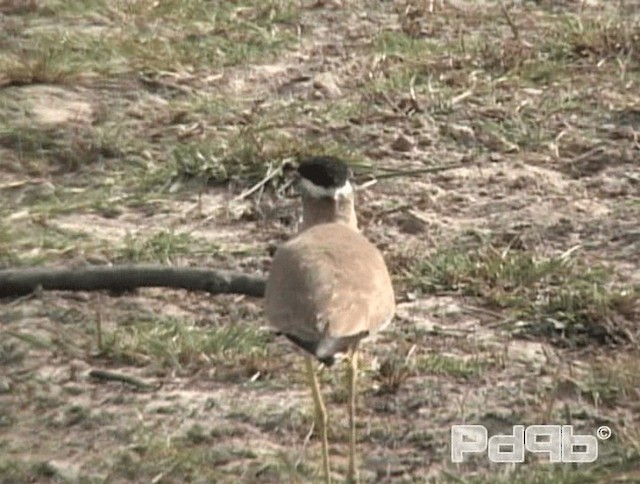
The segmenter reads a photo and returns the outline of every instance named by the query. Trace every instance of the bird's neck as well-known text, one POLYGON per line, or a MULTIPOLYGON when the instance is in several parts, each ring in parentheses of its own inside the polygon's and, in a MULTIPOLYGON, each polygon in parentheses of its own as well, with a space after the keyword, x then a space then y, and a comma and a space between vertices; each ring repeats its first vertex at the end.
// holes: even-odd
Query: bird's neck
POLYGON ((353 198, 349 197, 333 199, 334 198, 321 198, 303 197, 303 216, 301 232, 313 226, 326 223, 342 223, 358 232, 357 217, 355 211, 353 198))

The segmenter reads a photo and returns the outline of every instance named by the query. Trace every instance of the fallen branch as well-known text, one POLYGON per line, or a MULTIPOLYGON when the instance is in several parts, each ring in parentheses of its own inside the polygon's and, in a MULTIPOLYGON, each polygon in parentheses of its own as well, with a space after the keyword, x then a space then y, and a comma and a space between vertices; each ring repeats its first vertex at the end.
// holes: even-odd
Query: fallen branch
POLYGON ((409 177, 429 173, 436 173, 460 168, 466 165, 462 163, 453 163, 451 164, 441 165, 409 170, 381 169, 385 173, 380 173, 373 175, 376 180, 399 177, 409 177))
POLYGON ((204 291, 214 294, 242 294, 257 297, 264 296, 265 280, 261 277, 238 273, 197 268, 179 268, 155 266, 102 266, 76 269, 60 269, 42 268, 0 270, 0 297, 19 296, 29 294, 37 290, 93 291, 104 290, 119 292, 124 292, 143 287, 164 287, 177 288, 193 291, 204 291))

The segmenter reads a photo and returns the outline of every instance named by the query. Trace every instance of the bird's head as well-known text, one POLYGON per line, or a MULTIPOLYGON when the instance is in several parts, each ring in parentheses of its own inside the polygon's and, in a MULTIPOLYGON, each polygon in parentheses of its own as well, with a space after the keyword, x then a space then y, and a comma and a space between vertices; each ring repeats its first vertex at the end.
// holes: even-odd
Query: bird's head
POLYGON ((344 223, 357 230, 357 222, 354 207, 354 190, 349 180, 351 173, 349 166, 339 158, 331 156, 314 156, 302 160, 298 167, 297 173, 299 180, 299 187, 303 200, 303 229, 320 223, 335 222, 344 223))
POLYGON ((299 164, 297 172, 299 177, 299 188, 304 197, 319 199, 326 199, 353 198, 353 188, 349 180, 351 174, 350 169, 346 163, 337 157, 331 156, 314 156, 305 159, 299 164))

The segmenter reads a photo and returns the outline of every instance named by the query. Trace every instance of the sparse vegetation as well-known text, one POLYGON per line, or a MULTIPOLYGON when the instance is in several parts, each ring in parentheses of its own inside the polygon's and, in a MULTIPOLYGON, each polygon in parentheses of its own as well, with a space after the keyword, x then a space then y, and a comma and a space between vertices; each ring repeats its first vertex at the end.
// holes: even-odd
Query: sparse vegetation
POLYGON ((239 362, 258 355, 264 358, 268 357, 265 351, 266 335, 251 327, 240 325, 231 325, 214 329, 199 326, 191 322, 173 318, 161 320, 123 322, 121 327, 105 336, 102 352, 105 357, 116 362, 146 365, 150 363, 175 371, 182 370, 194 370, 203 364, 221 366, 228 360, 239 362))
POLYGON ((444 375, 449 377, 467 379, 469 380, 481 376, 488 362, 475 359, 463 359, 450 356, 446 356, 435 354, 433 355, 426 355, 418 358, 414 364, 417 372, 420 374, 429 374, 444 375))
POLYGON ((194 240, 187 234, 178 234, 164 230, 162 230, 146 239, 141 240, 129 233, 125 237, 124 242, 124 246, 121 250, 122 255, 116 258, 124 261, 137 262, 157 262, 168 264, 172 262, 173 257, 190 253, 196 244, 194 240))
POLYGON ((410 288, 428 294, 437 294, 441 292, 453 292, 477 298, 489 307, 505 310, 505 317, 518 325, 518 330, 549 337, 557 333, 574 344, 585 344, 584 339, 593 338, 603 343, 618 342, 633 337, 622 323, 626 321, 631 327, 640 313, 640 287, 632 285, 616 286, 612 281, 611 273, 604 267, 586 266, 570 254, 548 257, 538 257, 534 254, 509 248, 501 249, 490 244, 477 247, 463 247, 445 250, 423 258, 417 261, 407 269, 407 280, 410 288))
MULTIPOLYGON (((267 248, 296 230, 284 166, 301 155, 323 152, 348 158, 362 183, 372 174, 385 174, 374 188, 358 193, 361 227, 385 252, 392 267, 399 305, 396 324, 363 349, 359 431, 363 482, 635 482, 640 480, 640 423, 638 419, 640 283, 638 276, 638 135, 640 127, 640 13, 633 2, 450 2, 402 1, 301 2, 290 0, 49 1, 0 3, 0 267, 132 263, 201 266, 256 272, 268 271, 267 248), (463 421, 502 425, 522 423, 574 423, 587 432, 609 424, 614 435, 600 443, 600 459, 591 465, 549 465, 532 458, 516 466, 493 466, 480 456, 456 467, 449 462, 449 425, 463 421)), ((0 305, 0 482, 311 482, 317 475, 319 443, 310 431, 312 412, 300 359, 287 342, 264 331, 259 300, 147 289, 125 294, 39 293, 0 305), (96 370, 124 376, 121 380, 95 378, 96 370)), ((345 470, 340 461, 347 422, 342 366, 321 372, 324 391, 330 382, 337 480, 345 470)))

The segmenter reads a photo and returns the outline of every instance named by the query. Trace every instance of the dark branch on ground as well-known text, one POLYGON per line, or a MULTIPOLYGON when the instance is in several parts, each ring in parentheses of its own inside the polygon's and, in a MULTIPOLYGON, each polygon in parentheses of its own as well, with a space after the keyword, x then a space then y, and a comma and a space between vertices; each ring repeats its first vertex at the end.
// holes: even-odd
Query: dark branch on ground
POLYGON ((240 273, 199 268, 179 268, 155 266, 103 266, 74 269, 35 268, 0 270, 0 297, 24 296, 38 290, 91 291, 105 290, 115 292, 125 292, 144 287, 160 287, 177 288, 192 291, 204 291, 214 294, 242 294, 257 297, 264 296, 265 283, 264 278, 240 273))

